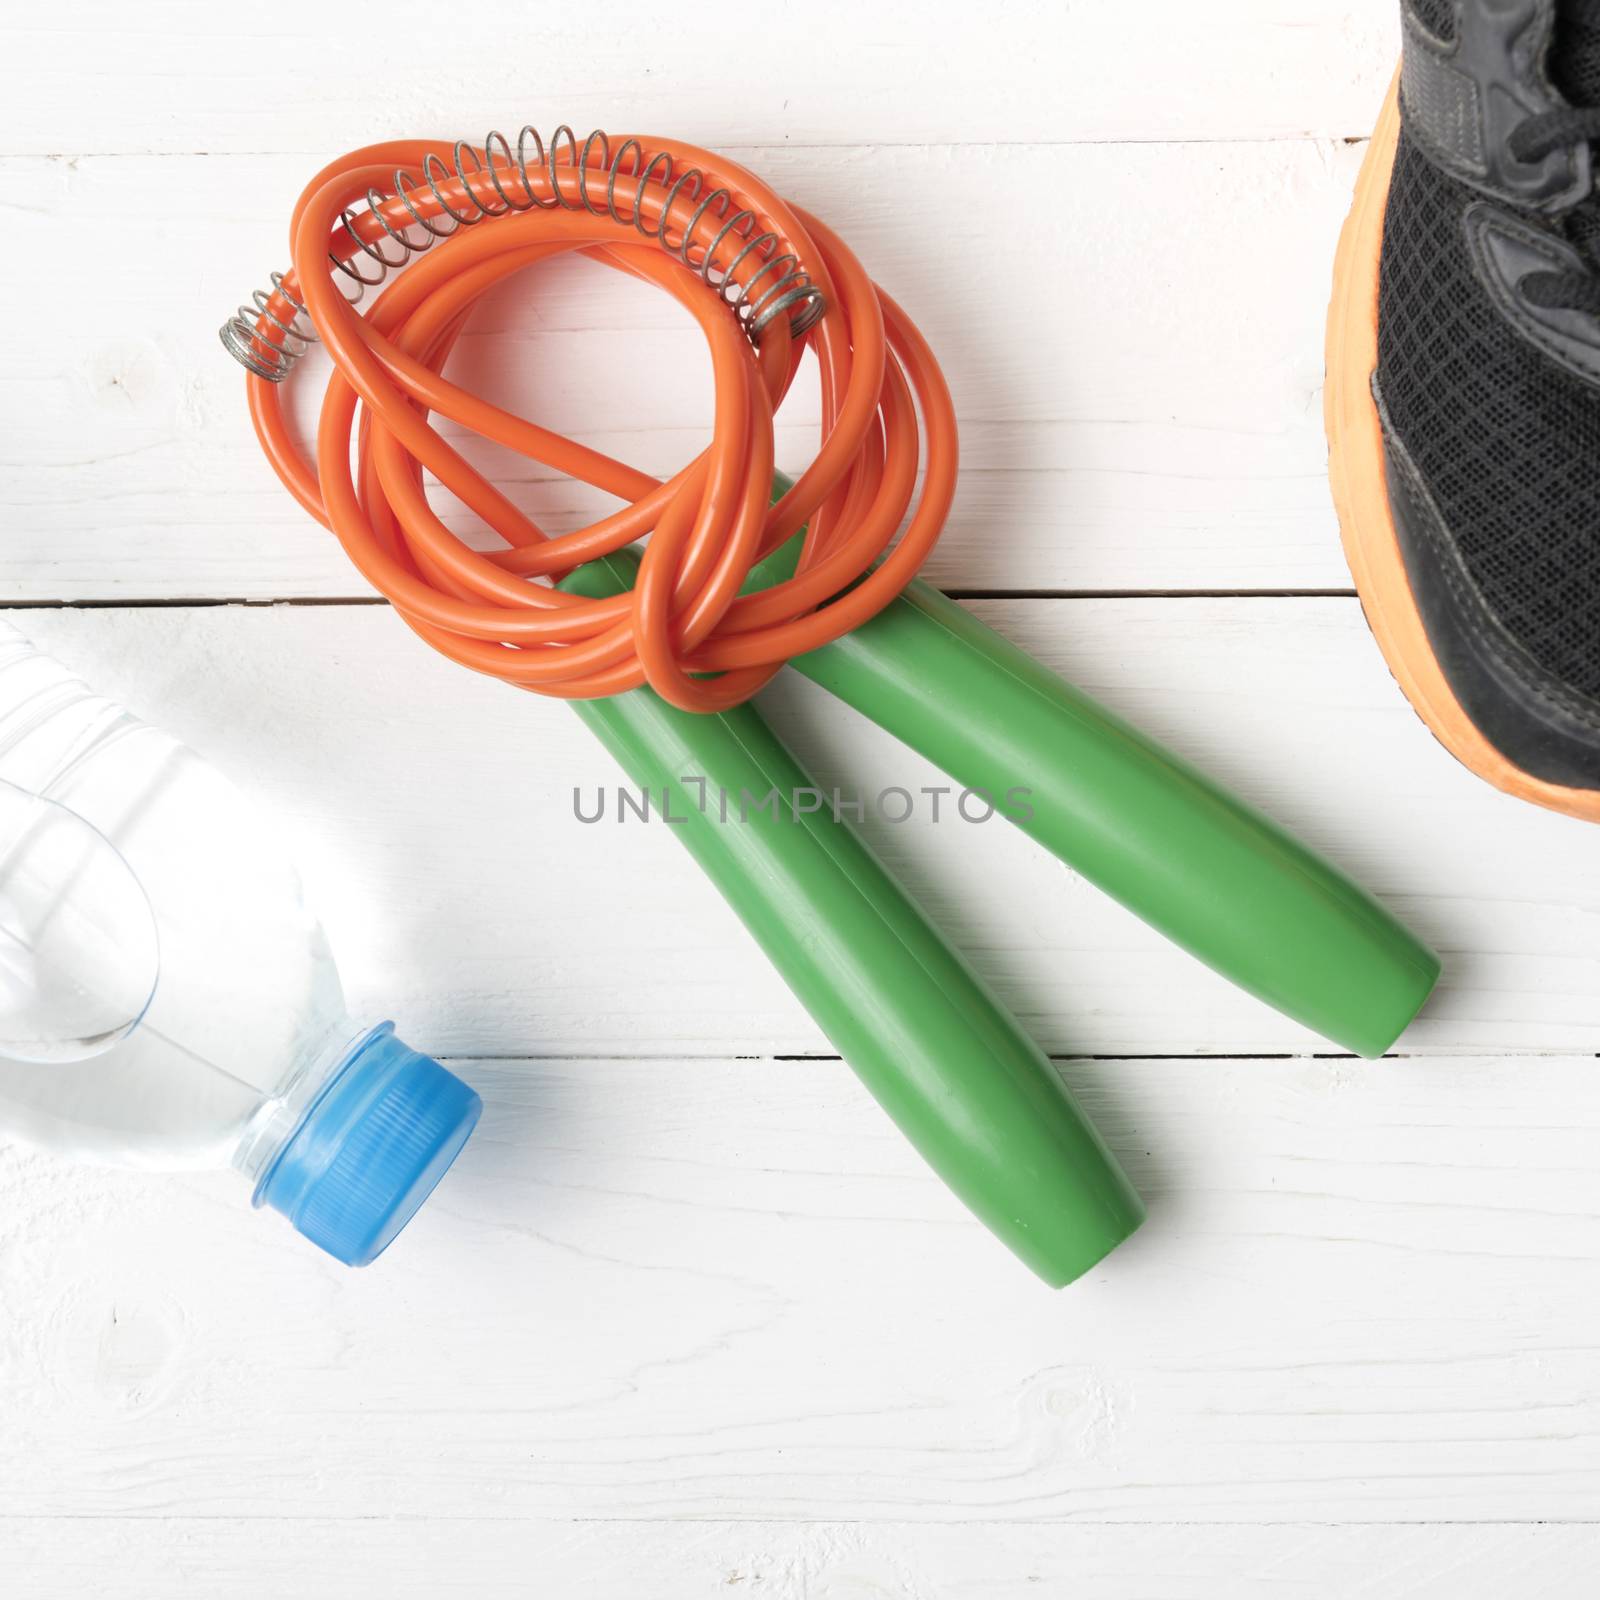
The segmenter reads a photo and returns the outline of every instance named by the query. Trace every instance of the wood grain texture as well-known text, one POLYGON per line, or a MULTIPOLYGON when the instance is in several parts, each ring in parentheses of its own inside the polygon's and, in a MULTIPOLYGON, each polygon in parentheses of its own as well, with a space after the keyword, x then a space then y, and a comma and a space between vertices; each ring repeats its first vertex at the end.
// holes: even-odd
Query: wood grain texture
MULTIPOLYGON (((927 575, 955 588, 1049 590, 1349 588, 1326 485, 1321 411, 1322 323, 1334 249, 1360 152, 1352 146, 1303 143, 737 150, 781 190, 830 220, 923 327, 947 372, 962 424, 962 473, 955 510, 927 575)), ((0 596, 31 599, 349 595, 366 591, 340 548, 294 505, 262 459, 246 414, 242 372, 217 343, 216 328, 287 256, 284 238, 292 202, 319 162, 302 157, 127 157, 0 161, 0 186, 12 203, 11 293, 30 313, 10 320, 0 402, 8 426, 0 467, 7 533, 0 545, 0 596)), ((710 436, 710 371, 700 334, 668 298, 586 263, 568 263, 501 287, 481 308, 452 370, 467 386, 660 475, 676 469, 710 436)), ((615 503, 485 446, 474 453, 511 494, 559 533, 615 503)), ((782 414, 779 459, 797 468, 815 452, 818 407, 809 368, 782 414)), ((292 391, 308 419, 321 399, 320 353, 297 374, 292 391)))
POLYGON ((269 20, 251 6, 159 0, 132 9, 109 0, 76 0, 62 11, 15 11, 0 27, 9 88, 0 120, 0 153, 297 151, 322 156, 426 128, 455 138, 527 121, 649 129, 703 144, 998 142, 1364 134, 1393 64, 1399 30, 1387 0, 1301 0, 1290 13, 1276 0, 1219 0, 1201 9, 1177 0, 1154 0, 1136 7, 1015 0, 979 6, 813 0, 770 33, 725 7, 684 0, 665 9, 644 0, 614 0, 595 11, 482 0, 463 18, 420 0, 349 0, 338 6, 278 0, 269 20))
MULTIPOLYGON (((471 675, 425 649, 385 606, 27 610, 15 614, 36 640, 98 685, 187 738, 266 800, 284 825, 330 927, 357 1013, 393 1014, 425 1049, 500 1054, 825 1051, 826 1044, 662 823, 611 821, 584 825, 573 815, 576 790, 588 815, 618 773, 567 708, 471 675)), ((1394 690, 1353 600, 1188 600, 982 601, 977 613, 1327 851, 1444 954, 1442 990, 1402 1041, 1402 1050, 1594 1050, 1600 1034, 1600 869, 1584 825, 1521 805, 1474 781, 1436 746, 1394 690)), ((868 837, 1051 1052, 1066 1054, 1303 1051, 1329 1048, 1168 945, 1003 823, 932 822, 930 796, 907 823, 868 818, 868 837)), ((775 686, 763 703, 823 786, 870 798, 895 785, 916 792, 948 780, 814 687, 798 681, 775 686)))
POLYGON ((1387 1062, 1100 1062, 1063 1069, 1151 1204, 1147 1227, 1085 1280, 1057 1294, 1033 1281, 929 1176, 839 1062, 701 1061, 458 1062, 489 1108, 475 1142, 403 1239, 375 1268, 354 1274, 320 1256, 270 1213, 250 1214, 237 1178, 85 1173, 16 1151, 0 1155, 1 1528, 31 1517, 606 1519, 877 1523, 1382 1522, 1591 1520, 1600 1486, 1591 1262, 1600 1246, 1600 1074, 1592 1057, 1387 1062))
MULTIPOLYGON (((431 1205, 373 1270, 341 1270, 247 1200, 236 1177, 100 1173, 0 1144, 0 1593, 36 1600, 383 1599, 840 1600, 1585 1600, 1600 1551, 1595 1262, 1600 1248, 1600 862, 1582 825, 1519 806, 1474 782, 1432 743, 1393 688, 1351 598, 1193 598, 1191 591, 1348 591, 1323 475, 1321 322, 1338 223, 1397 48, 1395 0, 817 2, 771 23, 721 6, 475 4, 77 0, 0 15, 0 201, 7 233, 6 358, 0 369, 0 605, 61 660, 198 746, 268 806, 326 915, 357 1015, 392 1015, 485 1093, 485 1123, 431 1205), (1225 779, 1349 868, 1445 953, 1444 987, 1392 1062, 1339 1060, 1160 941, 1003 825, 867 822, 872 841, 1052 1053, 1062 1069, 1151 1202, 1146 1229, 1071 1291, 1042 1290, 941 1190, 838 1061, 815 1032, 663 826, 578 824, 571 797, 616 775, 568 711, 472 677, 429 654, 383 607, 161 604, 361 595, 344 555, 292 506, 259 457, 217 324, 284 259, 289 208, 322 161, 377 138, 514 128, 523 120, 655 129, 724 150, 833 223, 926 331, 949 375, 964 429, 961 491, 929 576, 959 590, 1100 597, 980 601, 983 617, 1225 779)), ((462 380, 658 473, 704 440, 710 399, 700 340, 659 297, 568 262, 488 299, 456 358, 462 380)), ((806 684, 782 682, 762 704, 822 781, 868 792, 943 780, 806 684)), ((556 532, 588 519, 605 501, 487 454, 493 476, 556 532)), ((780 460, 804 463, 818 415, 804 377, 779 424, 780 460)), ((294 397, 309 422, 317 381, 310 363, 294 397)))
POLYGON ((388 1600, 434 1600, 447 1593, 480 1600, 520 1600, 530 1594, 682 1600, 748 1595, 760 1600, 1032 1600, 1212 1600, 1275 1600, 1289 1592, 1339 1600, 1569 1600, 1575 1575, 1593 1569, 1600 1541, 1593 1527, 1522 1525, 1397 1527, 1296 1525, 1254 1527, 956 1524, 948 1527, 857 1523, 542 1522, 483 1516, 420 1519, 102 1518, 0 1519, 0 1557, 37 1575, 28 1592, 39 1600, 169 1600, 176 1592, 223 1593, 245 1600, 339 1600, 380 1593, 388 1600))

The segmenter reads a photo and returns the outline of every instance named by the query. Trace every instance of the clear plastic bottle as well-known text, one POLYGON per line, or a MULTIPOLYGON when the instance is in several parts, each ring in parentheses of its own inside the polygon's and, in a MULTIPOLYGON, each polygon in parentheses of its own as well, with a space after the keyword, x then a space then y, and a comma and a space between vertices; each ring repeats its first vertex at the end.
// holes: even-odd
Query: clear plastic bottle
POLYGON ((305 905, 297 875, 275 849, 243 795, 190 749, 91 690, 0 623, 0 1137, 11 1136, 85 1161, 164 1169, 232 1167, 253 1185, 254 1204, 276 1208, 313 1242, 351 1266, 370 1263, 405 1225, 462 1148, 482 1108, 477 1094, 439 1064, 402 1044, 388 1023, 361 1029, 350 1019, 323 930, 305 905))

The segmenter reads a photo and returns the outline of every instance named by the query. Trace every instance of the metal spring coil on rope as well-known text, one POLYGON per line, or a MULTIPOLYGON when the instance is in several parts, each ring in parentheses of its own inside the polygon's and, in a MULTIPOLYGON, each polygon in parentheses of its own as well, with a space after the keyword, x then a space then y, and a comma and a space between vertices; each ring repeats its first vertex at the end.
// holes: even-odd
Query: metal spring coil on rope
MULTIPOLYGON (((562 124, 546 142, 535 127, 524 126, 514 144, 499 130, 489 132, 480 147, 457 140, 450 165, 432 151, 424 157, 419 177, 401 168, 394 172, 389 195, 369 187, 363 207, 344 210, 340 227, 349 248, 328 255, 352 303, 383 283, 392 272, 464 227, 534 208, 584 210, 634 229, 673 255, 724 298, 753 341, 785 313, 791 338, 801 336, 826 312, 825 298, 793 252, 724 186, 707 190, 704 174, 695 166, 680 170, 669 152, 648 153, 640 139, 629 137, 613 152, 608 134, 596 129, 580 142, 571 127, 562 124), (665 189, 667 198, 653 224, 647 219, 641 200, 651 184, 665 189), (669 237, 670 220, 681 203, 694 207, 675 240, 669 237), (561 167, 578 172, 575 198, 568 198, 559 180, 561 167), (438 211, 420 209, 414 197, 426 187, 438 211), (761 264, 741 281, 738 272, 753 254, 761 264), (732 243, 739 247, 731 258, 719 263, 720 254, 732 243), (395 202, 408 221, 394 221, 395 202), (372 220, 364 232, 359 225, 364 216, 372 220)), ((257 289, 218 332, 224 347, 249 371, 270 382, 282 382, 317 337, 302 299, 274 271, 270 290, 257 289)))

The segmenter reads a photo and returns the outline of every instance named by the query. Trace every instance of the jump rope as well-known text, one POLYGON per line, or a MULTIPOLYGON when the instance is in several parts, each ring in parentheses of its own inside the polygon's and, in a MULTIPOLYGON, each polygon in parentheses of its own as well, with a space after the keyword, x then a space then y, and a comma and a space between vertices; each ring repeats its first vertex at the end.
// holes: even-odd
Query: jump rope
POLYGON ((448 658, 521 688, 569 700, 631 778, 683 821, 671 831, 689 848, 833 1044, 935 1171, 1046 1282, 1071 1282, 1140 1225, 1141 1200, 1040 1049, 886 871, 836 808, 801 809, 791 797, 819 791, 748 700, 788 663, 920 752, 970 792, 1028 795, 1013 819, 1052 853, 1230 980, 1346 1049, 1379 1056, 1415 1015, 1438 977, 1439 960, 1364 891, 1277 826, 1049 671, 916 576, 942 529, 957 481, 957 419, 936 359, 914 326, 831 229, 735 164, 690 144, 524 129, 514 142, 495 132, 480 145, 398 142, 361 148, 317 173, 290 219, 292 264, 221 329, 222 342, 245 367, 256 435, 281 480, 413 630, 448 658), (571 251, 672 293, 699 323, 713 359, 715 416, 708 448, 663 482, 450 383, 443 370, 480 296, 509 276, 571 251), (615 496, 622 508, 585 528, 553 538, 474 469, 430 424, 436 415, 615 496), (772 419, 810 349, 820 372, 820 449, 796 481, 775 470, 772 419), (302 455, 283 414, 279 385, 317 339, 332 357, 312 461, 302 455), (428 472, 506 546, 486 553, 463 544, 429 505, 428 472))

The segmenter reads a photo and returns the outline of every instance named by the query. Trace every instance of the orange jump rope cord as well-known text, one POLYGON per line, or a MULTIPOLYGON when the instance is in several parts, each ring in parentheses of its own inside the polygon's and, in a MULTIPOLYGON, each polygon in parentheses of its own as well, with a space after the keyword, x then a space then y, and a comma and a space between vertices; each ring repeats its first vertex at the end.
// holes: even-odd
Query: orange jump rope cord
POLYGON ((586 699, 649 684, 677 707, 721 711, 753 695, 788 659, 838 638, 888 605, 923 564, 942 528, 955 487, 958 433, 948 390, 926 341, 833 232, 736 165, 686 144, 642 138, 622 221, 599 205, 592 141, 533 171, 468 171, 450 146, 408 141, 361 148, 322 170, 299 199, 291 224, 293 268, 254 331, 260 345, 281 348, 297 295, 334 363, 321 408, 314 464, 299 452, 282 410, 279 384, 249 377, 251 415, 266 456, 299 502, 336 535, 358 568, 426 641, 457 662, 545 695, 586 699), (573 250, 674 294, 699 323, 712 356, 715 401, 711 444, 665 483, 453 385, 442 371, 477 299, 507 276, 573 250), (573 534, 549 537, 430 426, 433 414, 618 497, 623 508, 573 534), (752 346, 724 291, 756 285, 776 252, 791 253, 825 297, 827 312, 805 333, 791 338, 788 311, 775 316, 752 346), (820 368, 822 424, 819 452, 788 494, 772 505, 773 419, 810 345, 820 368), (430 224, 442 237, 389 282, 363 316, 340 290, 332 260, 368 266, 407 229, 430 224), (745 251, 745 235, 717 240, 721 222, 651 162, 664 156, 697 169, 780 240, 774 252, 745 251), (649 534, 634 592, 601 600, 568 595, 547 581, 649 534), (449 531, 427 501, 424 470, 455 494, 508 548, 475 552, 449 531), (808 524, 795 577, 741 598, 748 571, 808 524), (697 246, 729 280, 721 287, 679 256, 697 246), (534 204, 515 210, 494 179, 511 175, 534 204), (395 169, 433 175, 397 195, 395 169), (920 413, 927 454, 917 495, 920 413), (373 196, 378 209, 346 210, 373 196))

